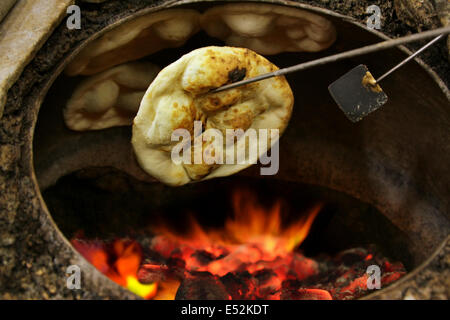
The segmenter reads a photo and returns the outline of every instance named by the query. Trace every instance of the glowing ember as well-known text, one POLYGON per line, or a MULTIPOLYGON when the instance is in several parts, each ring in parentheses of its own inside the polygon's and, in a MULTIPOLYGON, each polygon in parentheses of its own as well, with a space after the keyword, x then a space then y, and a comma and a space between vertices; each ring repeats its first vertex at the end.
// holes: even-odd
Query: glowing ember
POLYGON ((342 252, 333 258, 324 255, 315 260, 306 257, 297 249, 306 237, 315 218, 322 208, 321 204, 316 205, 298 220, 287 225, 283 225, 280 202, 275 203, 271 208, 263 208, 251 193, 240 191, 233 194, 233 214, 225 223, 222 229, 204 229, 194 218, 186 228, 186 234, 179 234, 166 225, 153 226, 152 231, 156 236, 152 237, 146 251, 146 256, 142 260, 140 246, 135 242, 118 240, 108 245, 93 241, 72 240, 73 244, 90 262, 111 279, 144 298, 165 299, 280 299, 316 300, 351 299, 359 297, 366 293, 368 276, 365 272, 369 265, 376 264, 382 268, 381 284, 384 286, 396 280, 406 273, 402 263, 391 263, 382 257, 365 249, 353 249, 342 252))
POLYGON ((133 241, 117 240, 113 242, 112 247, 100 242, 91 241, 87 242, 82 240, 75 239, 71 241, 73 246, 89 261, 100 271, 112 280, 136 294, 146 299, 150 299, 154 297, 157 291, 157 283, 147 284, 143 284, 138 281, 137 274, 141 261, 141 252, 139 244, 133 241))
POLYGON ((153 227, 153 233, 159 235, 153 239, 151 248, 167 258, 174 256, 182 259, 185 263, 185 268, 189 271, 207 271, 214 275, 221 276, 244 268, 251 273, 267 268, 272 268, 281 278, 286 278, 288 270, 286 266, 292 262, 292 252, 306 237, 310 228, 322 205, 317 205, 304 217, 286 227, 282 226, 281 211, 281 206, 279 202, 269 209, 264 208, 258 204, 255 198, 251 193, 243 191, 233 193, 233 216, 226 221, 223 229, 217 230, 204 230, 193 218, 187 228, 189 232, 182 236, 175 233, 167 227, 153 227), (198 254, 204 257, 199 259, 198 254))

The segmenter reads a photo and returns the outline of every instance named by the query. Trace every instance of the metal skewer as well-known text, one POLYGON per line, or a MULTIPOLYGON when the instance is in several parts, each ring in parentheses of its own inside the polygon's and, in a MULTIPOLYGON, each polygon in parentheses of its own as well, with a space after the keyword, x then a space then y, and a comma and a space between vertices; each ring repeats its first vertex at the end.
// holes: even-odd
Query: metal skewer
POLYGON ((429 47, 439 40, 445 35, 441 34, 425 45, 407 58, 391 69, 385 73, 376 80, 377 83, 404 65, 418 55, 424 51, 429 47))
POLYGON ((334 62, 344 59, 358 56, 399 46, 400 45, 436 36, 439 36, 403 61, 398 65, 381 76, 377 81, 381 80, 400 67, 437 41, 443 36, 450 33, 450 26, 436 29, 385 41, 371 45, 366 46, 326 57, 303 63, 264 74, 258 76, 233 83, 217 88, 208 93, 215 93, 241 86, 266 79, 291 73, 334 62))

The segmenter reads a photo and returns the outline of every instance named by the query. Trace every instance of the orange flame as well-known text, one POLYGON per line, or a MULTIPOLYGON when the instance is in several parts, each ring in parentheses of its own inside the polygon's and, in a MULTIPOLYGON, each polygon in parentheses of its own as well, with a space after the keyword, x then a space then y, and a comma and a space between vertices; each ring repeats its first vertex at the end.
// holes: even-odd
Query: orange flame
POLYGON ((89 243, 79 240, 73 239, 72 243, 75 248, 92 264, 100 271, 112 280, 122 286, 134 293, 146 299, 152 299, 157 293, 157 283, 147 284, 142 284, 138 281, 137 274, 141 260, 141 254, 139 246, 136 242, 132 241, 116 240, 113 244, 113 255, 109 255, 105 247, 101 244, 89 243), (108 261, 112 258, 114 258, 112 262, 108 261))
MULTIPOLYGON (((286 227, 282 226, 281 203, 277 202, 270 208, 265 208, 259 204, 252 193, 245 191, 240 191, 233 194, 233 208, 234 216, 227 220, 223 229, 217 230, 206 230, 192 218, 187 229, 189 233, 185 236, 177 234, 166 226, 153 227, 153 232, 177 244, 180 248, 188 270, 207 271, 217 275, 222 276, 236 268, 237 264, 248 263, 254 263, 262 261, 273 261, 278 257, 286 257, 292 250, 304 241, 316 216, 322 208, 322 204, 315 205, 307 215, 286 227), (222 256, 225 258, 217 259, 205 266, 198 265, 198 261, 191 255, 197 250, 204 250, 216 257, 222 256)), ((155 237, 154 245, 160 245, 160 237, 155 237)), ((165 252, 160 247, 156 251, 165 252)), ((252 266, 251 269, 260 267, 252 266)), ((170 247, 167 254, 171 252, 170 247)))
MULTIPOLYGON (((152 240, 151 249, 157 252, 166 258, 170 258, 176 252, 184 262, 186 271, 208 271, 214 275, 223 276, 230 272, 238 271, 242 266, 251 273, 266 269, 272 270, 279 276, 259 289, 263 290, 280 287, 282 280, 287 279, 289 272, 294 273, 296 278, 301 279, 315 273, 318 265, 312 260, 307 258, 299 258, 292 254, 294 249, 304 241, 315 218, 321 209, 323 204, 316 204, 306 215, 287 226, 283 226, 281 212, 281 201, 276 202, 271 208, 266 208, 259 204, 255 196, 247 191, 235 191, 232 198, 233 210, 234 215, 227 220, 223 228, 219 230, 209 230, 202 227, 193 217, 187 227, 188 232, 187 236, 178 234, 169 227, 160 225, 151 227, 156 235, 152 240), (195 256, 199 252, 205 252, 212 257, 210 263, 203 263, 195 256), (290 266, 295 269, 289 271, 290 266)), ((174 299, 180 283, 179 279, 166 279, 159 283, 143 284, 138 281, 138 274, 142 258, 140 248, 137 242, 121 240, 116 240, 108 252, 104 245, 93 242, 86 242, 75 239, 71 241, 77 250, 99 270, 115 282, 146 299, 174 299)), ((151 269, 151 264, 142 267, 151 269)))

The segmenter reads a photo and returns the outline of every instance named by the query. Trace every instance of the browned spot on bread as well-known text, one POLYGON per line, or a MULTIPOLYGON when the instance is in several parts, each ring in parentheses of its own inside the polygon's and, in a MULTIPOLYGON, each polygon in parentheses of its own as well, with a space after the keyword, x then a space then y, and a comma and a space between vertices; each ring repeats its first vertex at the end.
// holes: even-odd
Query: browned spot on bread
POLYGON ((238 69, 240 68, 236 68, 234 69, 228 73, 228 78, 231 82, 232 83, 240 81, 244 79, 246 75, 247 71, 246 68, 238 69))
POLYGON ((219 110, 225 108, 238 102, 241 98, 241 92, 238 90, 229 90, 229 91, 217 94, 218 95, 206 95, 205 97, 201 97, 197 98, 196 102, 195 102, 198 107, 206 112, 219 110))
POLYGON ((233 111, 234 114, 229 118, 224 120, 224 124, 231 128, 236 129, 240 128, 244 130, 247 130, 251 125, 253 121, 253 112, 250 110, 241 111, 241 112, 235 109, 233 111))

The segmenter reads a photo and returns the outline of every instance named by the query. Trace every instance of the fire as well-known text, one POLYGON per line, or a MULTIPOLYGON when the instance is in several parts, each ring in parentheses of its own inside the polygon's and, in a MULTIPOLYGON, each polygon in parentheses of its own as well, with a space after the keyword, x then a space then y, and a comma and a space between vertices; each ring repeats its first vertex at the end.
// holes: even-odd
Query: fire
POLYGON ((287 227, 283 229, 281 215, 281 204, 278 200, 269 210, 259 205, 253 194, 247 191, 242 191, 233 193, 233 216, 226 221, 223 229, 219 230, 206 230, 196 222, 192 217, 188 228, 188 235, 179 235, 175 233, 169 228, 162 226, 154 227, 153 232, 175 241, 190 245, 191 247, 205 249, 212 249, 225 246, 229 249, 236 249, 239 245, 246 244, 256 244, 267 253, 274 252, 275 254, 284 253, 291 251, 305 239, 314 220, 322 207, 321 203, 314 206, 308 215, 291 224, 287 227))
MULTIPOLYGON (((152 232, 157 235, 152 242, 152 249, 167 258, 175 256, 180 257, 185 263, 186 271, 206 271, 216 276, 222 277, 229 273, 244 269, 251 273, 270 268, 278 275, 272 286, 278 288, 287 277, 289 272, 297 273, 287 266, 298 263, 292 254, 293 250, 301 244, 306 237, 315 218, 323 206, 320 204, 315 205, 306 215, 287 226, 283 226, 281 206, 281 202, 277 201, 273 206, 266 208, 260 205, 254 195, 250 191, 235 191, 232 197, 233 215, 229 217, 222 229, 218 230, 206 230, 195 220, 191 218, 186 236, 178 234, 166 226, 153 227, 152 232), (212 260, 207 264, 198 257, 199 253, 204 255, 206 259, 212 260)), ((316 271, 314 263, 310 260, 305 258, 302 267, 307 276, 316 271)))
POLYGON ((215 299, 300 299, 316 300, 351 299, 363 295, 367 290, 367 267, 372 264, 383 265, 382 285, 386 285, 396 280, 406 273, 402 263, 391 263, 381 256, 360 248, 345 250, 333 258, 325 255, 316 260, 306 257, 297 249, 307 236, 316 217, 322 208, 322 204, 316 204, 310 210, 295 221, 287 224, 283 219, 281 201, 276 201, 272 206, 264 207, 257 200, 256 196, 250 192, 241 190, 233 192, 232 199, 233 212, 220 229, 204 228, 191 216, 190 223, 186 225, 186 232, 182 234, 176 231, 166 224, 153 224, 150 244, 146 251, 147 256, 143 258, 139 243, 128 240, 117 240, 108 244, 97 241, 72 240, 73 246, 98 269, 115 282, 146 299, 172 300, 176 298, 189 299, 204 299, 201 292, 206 292, 215 299), (349 266, 349 261, 355 261, 349 266))
POLYGON ((136 294, 146 299, 152 299, 157 293, 157 283, 143 284, 138 281, 137 274, 140 267, 142 255, 139 244, 133 241, 119 240, 114 241, 110 249, 106 244, 98 242, 87 242, 77 239, 73 239, 72 244, 80 253, 100 271, 112 280, 136 294))
POLYGON ((265 208, 260 205, 254 195, 250 192, 241 190, 233 193, 232 201, 233 207, 233 215, 226 221, 223 229, 217 230, 205 230, 197 221, 192 218, 187 228, 189 234, 181 236, 165 226, 154 227, 152 231, 158 235, 153 242, 155 249, 166 256, 172 254, 170 250, 179 247, 188 270, 203 271, 208 271, 212 274, 222 276, 244 264, 253 264, 258 263, 258 265, 248 266, 251 271, 255 271, 263 267, 263 261, 273 261, 280 257, 285 257, 295 248, 301 244, 306 237, 315 218, 322 208, 322 204, 315 205, 308 214, 285 228, 282 223, 281 204, 279 200, 270 208, 265 208), (199 249, 217 259, 206 266, 199 265, 197 260, 191 255, 199 249), (171 241, 171 249, 160 247, 163 241, 171 241))

